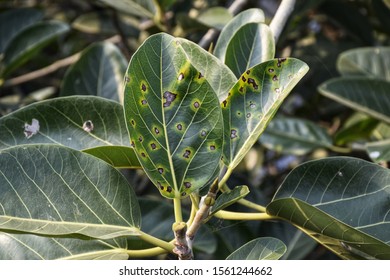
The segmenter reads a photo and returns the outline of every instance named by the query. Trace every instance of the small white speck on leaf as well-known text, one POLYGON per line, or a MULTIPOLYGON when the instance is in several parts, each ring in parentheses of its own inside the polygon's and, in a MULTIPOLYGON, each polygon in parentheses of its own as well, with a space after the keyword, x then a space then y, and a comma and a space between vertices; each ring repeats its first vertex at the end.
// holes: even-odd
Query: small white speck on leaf
POLYGON ((94 127, 94 126, 91 120, 88 120, 84 122, 83 126, 83 130, 90 133, 91 132, 93 131, 94 127))
POLYGON ((40 127, 39 122, 38 120, 33 118, 31 124, 25 123, 24 128, 24 133, 26 138, 28 139, 30 138, 39 132, 40 127))
POLYGON ((369 156, 374 159, 378 158, 380 156, 380 152, 378 151, 373 151, 369 153, 369 156))

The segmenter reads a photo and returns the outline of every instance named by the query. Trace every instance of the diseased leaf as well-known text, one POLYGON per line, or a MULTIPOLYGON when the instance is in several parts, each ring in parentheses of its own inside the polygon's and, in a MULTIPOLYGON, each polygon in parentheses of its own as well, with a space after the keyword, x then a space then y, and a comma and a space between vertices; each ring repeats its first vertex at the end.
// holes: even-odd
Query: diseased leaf
POLYGON ((386 139, 386 140, 379 141, 366 143, 366 146, 367 152, 371 159, 376 162, 386 161, 390 161, 390 139, 386 139))
POLYGON ((274 58, 275 52, 275 46, 274 37, 270 28, 266 25, 262 23, 248 23, 235 32, 228 45, 227 48, 224 61, 227 66, 233 71, 237 78, 248 69, 258 64, 274 58))
POLYGON ((110 165, 96 158, 74 150, 56 145, 27 145, 0 150, 0 214, 0 230, 9 230, 44 235, 58 236, 78 234, 100 239, 111 239, 117 237, 139 234, 140 220, 140 211, 133 189, 122 174, 110 165))
POLYGON ((233 37, 240 28, 249 23, 261 23, 265 21, 264 11, 256 8, 251 8, 253 9, 248 9, 236 15, 222 30, 217 42, 215 46, 214 55, 220 59, 224 64, 226 57, 226 52, 229 44, 233 37))
POLYGON ((181 45, 182 39, 178 40, 168 34, 158 34, 148 38, 132 57, 125 79, 125 115, 131 140, 140 162, 150 179, 164 196, 170 198, 178 198, 183 197, 211 182, 216 178, 222 151, 223 131, 222 113, 219 104, 218 97, 201 72, 191 63, 181 45))
POLYGON ((337 78, 331 79, 321 84, 318 88, 321 94, 358 111, 363 112, 373 117, 390 123, 390 112, 388 108, 390 108, 390 83, 383 80, 357 77, 349 77, 347 78, 337 78))
POLYGON ((276 238, 268 237, 261 237, 263 238, 258 238, 251 241, 241 247, 228 256, 226 260, 276 260, 283 256, 287 249, 284 243, 276 238))
POLYGON ((316 240, 343 258, 353 259, 370 258, 386 259, 390 258, 390 247, 385 244, 390 244, 390 222, 388 200, 389 202, 390 171, 380 166, 360 159, 344 157, 333 157, 304 163, 293 170, 286 178, 275 195, 272 201, 267 207, 267 213, 286 219, 303 230, 316 240))
POLYGON ((223 159, 225 164, 234 169, 257 140, 268 124, 285 98, 293 88, 305 74, 308 70, 308 66, 300 60, 292 58, 282 59, 276 59, 262 63, 246 71, 231 90, 227 99, 223 101, 221 105, 223 114, 225 131, 224 132, 224 144, 223 159))
POLYGON ((337 62, 337 68, 340 73, 344 76, 362 76, 390 81, 390 47, 367 47, 363 48, 357 48, 350 50, 346 51, 339 55, 337 62))
POLYGON ((124 146, 101 146, 82 150, 86 153, 92 155, 101 159, 105 161, 111 165, 117 168, 141 169, 141 166, 133 148, 124 146))
POLYGON ((64 145, 79 150, 108 145, 130 146, 129 137, 127 132, 123 114, 123 109, 121 105, 115 102, 102 98, 91 96, 73 96, 71 97, 63 97, 31 104, 5 116, 0 119, 0 149, 18 145, 40 143, 50 143, 64 145))
POLYGON ((8 76, 15 69, 26 62, 40 50, 46 46, 59 36, 69 31, 69 26, 63 22, 55 21, 44 21, 46 22, 37 23, 23 30, 22 32, 18 33, 8 45, 4 52, 4 61, 3 59, 4 68, 1 73, 2 77, 8 76))
POLYGON ((249 194, 249 188, 246 186, 238 186, 234 188, 234 189, 227 193, 227 192, 223 193, 216 199, 215 203, 211 209, 210 216, 234 203, 243 198, 248 194, 249 194))
POLYGON ((0 53, 3 53, 10 41, 19 33, 26 28, 43 18, 43 12, 37 9, 29 8, 19 8, 17 9, 12 9, 4 11, 0 13, 0 53))
POLYGON ((303 155, 308 153, 317 148, 330 147, 332 146, 332 140, 326 130, 313 122, 306 120, 294 118, 274 118, 269 124, 261 136, 259 140, 263 145, 269 149, 284 153, 298 155, 303 155))
POLYGON ((63 80, 60 95, 62 96, 75 95, 94 95, 114 100, 123 103, 123 78, 127 65, 126 59, 117 47, 111 43, 105 42, 99 42, 91 45, 83 51, 79 60, 69 68, 63 80))

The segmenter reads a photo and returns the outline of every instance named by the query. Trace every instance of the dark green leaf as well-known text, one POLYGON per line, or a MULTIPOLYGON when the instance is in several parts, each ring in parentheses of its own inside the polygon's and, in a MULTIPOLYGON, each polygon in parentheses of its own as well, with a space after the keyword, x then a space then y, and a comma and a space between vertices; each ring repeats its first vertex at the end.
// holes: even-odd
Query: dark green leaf
POLYGON ((1 74, 3 77, 8 75, 15 69, 29 60, 40 50, 61 35, 69 31, 69 26, 63 22, 55 21, 45 21, 47 22, 37 23, 25 29, 16 35, 13 40, 9 43, 4 53, 4 68, 1 74))
POLYGON ((231 90, 227 99, 221 103, 223 114, 225 127, 224 148, 224 162, 232 169, 239 163, 248 151, 257 140, 268 124, 285 98, 308 70, 308 66, 303 62, 297 59, 291 58, 285 59, 275 59, 258 65, 250 69, 244 73, 236 84, 231 90))
POLYGON ((326 130, 315 123, 307 120, 292 118, 276 118, 271 121, 260 138, 260 142, 269 149, 284 153, 298 155, 306 154, 317 148, 330 147, 332 146, 332 140, 326 130))
POLYGON ((358 111, 363 112, 373 117, 388 123, 390 122, 390 83, 382 80, 355 77, 349 77, 347 78, 335 78, 322 83, 318 88, 321 94, 358 111))
POLYGON ((21 8, 17 9, 13 9, 7 10, 1 13, 0 14, 0 54, 3 53, 10 41, 19 33, 24 29, 30 26, 39 20, 43 17, 42 11, 36 9, 30 8, 21 8))
POLYGON ((369 47, 365 48, 358 48, 354 49, 344 52, 338 57, 337 64, 337 68, 340 73, 344 76, 365 76, 371 78, 375 78, 390 81, 390 47, 369 47))
POLYGON ((228 45, 224 60, 226 64, 232 71, 238 77, 248 69, 258 64, 274 58, 275 52, 275 44, 273 35, 271 29, 266 25, 262 23, 250 23, 243 26, 235 32, 228 45))
POLYGON ((284 243, 276 238, 268 237, 261 237, 263 238, 258 238, 251 241, 241 247, 228 256, 226 260, 276 260, 283 256, 287 249, 284 243))
POLYGON ((140 217, 139 206, 132 188, 127 181, 115 168, 96 158, 75 150, 56 145, 26 145, 0 150, 0 202, 0 229, 48 235, 63 235, 78 234, 101 239, 109 239, 121 236, 139 235, 140 217))
POLYGON ((82 150, 86 153, 92 155, 101 159, 105 161, 111 165, 118 168, 125 168, 136 169, 141 168, 140 164, 133 148, 128 147, 124 146, 101 146, 82 150))
POLYGON ((211 28, 216 28, 214 29, 220 30, 232 19, 232 15, 226 8, 222 7, 212 7, 199 14, 196 18, 196 20, 207 26, 211 28))
POLYGON ((343 258, 373 258, 386 259, 390 258, 390 247, 385 243, 390 244, 390 226, 388 214, 389 210, 388 202, 390 198, 388 190, 390 183, 390 170, 360 159, 341 157, 334 157, 308 162, 299 166, 290 173, 280 187, 272 201, 267 207, 267 212, 272 215, 284 218, 299 227, 315 239, 343 258))
POLYGON ((74 96, 53 99, 32 104, 12 113, 0 118, 0 149, 18 145, 37 143, 52 143, 59 144, 79 150, 108 145, 130 146, 129 137, 127 132, 123 114, 123 107, 118 103, 102 98, 91 96, 74 96))
POLYGON ((158 34, 148 38, 132 57, 129 66, 126 78, 125 95, 125 113, 132 144, 135 148, 140 162, 148 176, 164 196, 171 198, 180 198, 202 187, 215 179, 222 151, 223 131, 222 114, 217 95, 199 70, 190 63, 181 45, 182 39, 178 40, 167 34, 158 34))
POLYGON ((126 59, 117 47, 111 43, 105 42, 93 44, 83 51, 79 60, 69 68, 63 80, 60 95, 64 96, 73 95, 94 95, 103 97, 117 101, 123 101, 123 78, 127 65, 126 59))
POLYGON ((368 154, 372 160, 376 162, 385 161, 390 161, 390 139, 387 139, 382 141, 372 142, 366 144, 366 147, 368 154))
POLYGON ((224 63, 226 58, 226 53, 228 46, 230 42, 240 28, 249 23, 261 23, 265 21, 265 17, 263 11, 259 9, 254 8, 248 9, 240 13, 233 18, 222 30, 215 47, 214 54, 217 57, 224 63))
POLYGON ((249 188, 246 186, 237 186, 231 191, 227 193, 223 193, 216 199, 215 203, 212 208, 210 214, 210 216, 234 203, 243 198, 249 193, 249 188))

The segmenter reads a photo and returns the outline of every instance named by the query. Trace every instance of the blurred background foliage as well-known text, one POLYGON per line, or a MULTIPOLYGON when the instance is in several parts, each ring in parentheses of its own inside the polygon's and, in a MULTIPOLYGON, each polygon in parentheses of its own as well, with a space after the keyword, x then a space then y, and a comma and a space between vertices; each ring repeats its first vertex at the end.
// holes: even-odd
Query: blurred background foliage
MULTIPOLYGON (((112 0, 89 1, 71 0, 0 0, 0 117, 28 104, 46 99, 75 94, 101 96, 122 102, 122 79, 131 56, 147 37, 158 32, 166 32, 176 36, 187 38, 197 43, 203 40, 209 29, 216 29, 215 35, 233 17, 231 6, 238 4, 233 13, 255 7, 264 10, 267 24, 271 21, 280 1, 276 0, 254 0, 240 1, 218 0, 112 0)), ((382 121, 355 110, 320 94, 318 89, 321 84, 343 73, 338 64, 339 55, 348 50, 364 47, 389 46, 390 38, 390 0, 299 0, 276 46, 276 57, 296 57, 310 65, 310 71, 290 95, 279 111, 276 118, 236 170, 231 179, 230 185, 249 185, 251 191, 247 198, 266 205, 270 200, 287 173, 294 167, 307 160, 337 155, 347 155, 371 160, 364 144, 370 139, 381 140, 390 134, 389 126, 382 121), (280 131, 290 132, 294 137, 280 136, 280 131)), ((289 224, 281 222, 257 222, 225 221, 213 218, 197 239, 202 240, 197 248, 199 258, 220 258, 238 248, 248 240, 263 236, 273 236, 285 242, 289 249, 284 259, 331 259, 336 257, 289 224)), ((171 205, 160 197, 155 188, 150 186, 149 180, 139 170, 124 171, 133 182, 141 201, 145 230, 161 238, 168 234, 173 220, 171 205)), ((209 49, 210 44, 206 44, 204 48, 209 49)), ((380 163, 386 166, 386 159, 380 163)), ((141 248, 146 244, 137 244, 141 248)))

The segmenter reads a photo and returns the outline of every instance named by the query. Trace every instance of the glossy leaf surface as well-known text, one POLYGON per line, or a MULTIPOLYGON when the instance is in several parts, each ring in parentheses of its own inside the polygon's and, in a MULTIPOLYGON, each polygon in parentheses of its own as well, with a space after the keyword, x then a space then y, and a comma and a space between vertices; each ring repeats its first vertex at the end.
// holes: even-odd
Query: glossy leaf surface
POLYGON ((115 237, 139 234, 140 218, 139 206, 133 190, 121 173, 106 163, 96 158, 74 150, 56 145, 30 145, 14 147, 0 151, 0 194, 0 229, 56 236, 76 234, 102 239, 110 239, 115 237))
POLYGON ((390 244, 389 228, 390 226, 388 213, 389 185, 390 171, 375 164, 359 159, 344 157, 333 157, 304 163, 293 170, 287 177, 280 187, 272 201, 267 207, 267 212, 272 215, 284 218, 299 227, 315 239, 343 258, 373 258, 388 259, 390 255, 390 247, 385 243, 390 244))
POLYGON ((373 117, 390 123, 390 83, 385 81, 384 80, 354 77, 350 77, 348 78, 335 78, 327 81, 322 84, 318 88, 321 94, 356 110, 367 114, 373 117))
POLYGON ((83 150, 86 153, 92 155, 105 161, 111 165, 117 168, 121 168, 140 169, 141 167, 137 157, 133 148, 124 146, 98 146, 100 147, 95 147, 83 150))
POLYGON ((158 34, 148 38, 132 57, 125 80, 125 115, 132 144, 135 148, 140 162, 148 176, 163 195, 169 198, 180 198, 201 187, 215 179, 222 151, 223 131, 222 115, 217 95, 199 70, 192 65, 181 45, 182 41, 166 34, 158 34))
POLYGON ((74 96, 72 97, 64 97, 35 103, 20 109, 1 118, 0 119, 0 149, 18 145, 40 143, 50 143, 63 145, 74 149, 81 150, 101 146, 111 145, 130 146, 129 138, 124 119, 122 106, 116 102, 111 101, 102 98, 90 96, 74 96))
POLYGON ((308 70, 308 66, 303 62, 297 59, 291 58, 286 59, 276 59, 262 63, 246 71, 231 90, 227 99, 223 101, 221 105, 223 113, 225 127, 224 144, 224 150, 223 155, 225 164, 230 168, 234 168, 242 159, 248 151, 257 140, 268 124, 285 98, 308 70))
POLYGON ((220 59, 224 64, 226 57, 226 52, 229 44, 232 39, 238 31, 241 28, 245 25, 249 23, 261 23, 265 21, 264 12, 259 9, 253 8, 252 9, 248 9, 236 15, 222 30, 217 42, 215 46, 214 55, 220 59))
POLYGON ((271 29, 266 25, 262 23, 249 23, 237 30, 228 45, 225 56, 225 63, 233 72, 238 77, 248 69, 258 64, 274 58, 275 52, 275 44, 273 35, 271 29))
POLYGON ((283 256, 287 249, 284 243, 276 238, 268 237, 261 237, 263 238, 258 238, 251 241, 241 247, 228 256, 226 260, 276 260, 283 256))
POLYGON ((8 45, 4 52, 4 68, 1 74, 3 76, 7 76, 18 67, 27 61, 35 54, 44 47, 46 46, 59 36, 69 31, 69 26, 63 22, 55 21, 45 21, 47 22, 37 23, 25 29, 16 36, 8 45))
POLYGON ((243 198, 248 194, 249 194, 249 188, 246 186, 237 186, 231 191, 227 193, 223 193, 216 199, 215 203, 211 209, 210 215, 212 215, 220 210, 221 210, 233 204, 239 200, 243 198))
POLYGON ((114 44, 106 42, 93 44, 83 51, 79 60, 69 68, 63 80, 60 94, 61 96, 76 95, 94 95, 107 98, 113 100, 123 102, 123 78, 127 65, 127 61, 120 51, 114 44))

